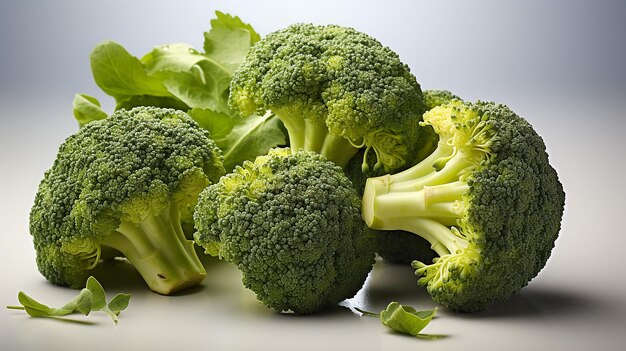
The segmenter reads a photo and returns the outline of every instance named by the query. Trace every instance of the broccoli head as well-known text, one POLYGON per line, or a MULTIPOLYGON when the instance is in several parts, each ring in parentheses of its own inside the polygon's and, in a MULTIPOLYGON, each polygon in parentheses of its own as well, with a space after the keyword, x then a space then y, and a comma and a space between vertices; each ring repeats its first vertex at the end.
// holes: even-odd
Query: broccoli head
POLYGON ((404 172, 368 179, 363 199, 363 218, 371 228, 383 230, 402 230, 414 233, 426 239, 439 256, 430 264, 414 261, 413 267, 434 300, 455 310, 471 312, 481 310, 500 300, 504 300, 527 284, 544 266, 550 254, 559 231, 564 205, 565 194, 556 172, 549 164, 543 141, 528 122, 503 105, 486 102, 469 103, 456 100, 431 110, 424 115, 424 124, 432 126, 440 139, 437 149, 426 159, 404 172))
POLYGON ((30 231, 33 236, 39 270, 51 282, 76 288, 84 286, 90 270, 98 264, 103 251, 124 256, 134 265, 151 289, 159 293, 166 294, 200 283, 206 274, 194 250, 193 242, 185 239, 180 222, 180 209, 196 201, 200 191, 223 174, 220 151, 209 137, 208 131, 202 129, 186 114, 176 110, 151 107, 139 107, 129 111, 119 110, 108 118, 87 124, 63 143, 58 152, 57 159, 40 184, 30 216, 30 231))
MULTIPOLYGON (((291 149, 295 151, 301 149, 318 152, 343 168, 361 147, 375 154, 375 166, 388 170, 395 169, 409 162, 420 144, 418 124, 425 109, 420 86, 406 65, 401 62, 397 54, 370 36, 350 28, 333 25, 321 26, 309 24, 296 24, 270 34, 256 44, 247 55, 246 59, 234 74, 230 90, 230 103, 244 115, 271 110, 282 120, 288 132, 291 149)), ((363 168, 369 167, 364 161, 363 168)))
POLYGON ((208 187, 201 193, 194 217, 197 231, 193 238, 210 253, 237 265, 242 273, 244 285, 256 293, 259 300, 277 311, 291 311, 301 314, 313 313, 355 295, 362 286, 373 264, 374 252, 360 215, 360 198, 340 167, 327 160, 324 156, 308 151, 293 152, 287 149, 271 149, 268 155, 260 156, 253 162, 246 162, 215 184, 208 187))

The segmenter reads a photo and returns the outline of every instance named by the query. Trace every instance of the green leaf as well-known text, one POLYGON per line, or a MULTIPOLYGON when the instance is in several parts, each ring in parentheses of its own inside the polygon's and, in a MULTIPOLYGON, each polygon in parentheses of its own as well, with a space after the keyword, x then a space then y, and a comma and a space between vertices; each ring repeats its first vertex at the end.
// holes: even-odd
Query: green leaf
POLYGON ((417 311, 413 308, 409 306, 405 306, 401 305, 397 302, 391 302, 380 314, 380 319, 382 324, 397 332, 409 334, 415 336, 421 336, 420 332, 427 326, 436 313, 437 308, 431 310, 421 311, 417 311))
POLYGON ((218 65, 211 61, 207 60, 203 60, 192 66, 190 71, 167 75, 163 79, 163 84, 171 93, 174 96, 192 108, 200 108, 209 109, 228 114, 234 113, 228 108, 228 93, 230 82, 232 77, 218 65))
POLYGON ((81 127, 86 124, 91 122, 95 120, 99 120, 107 118, 108 114, 102 109, 100 104, 98 100, 91 96, 84 94, 76 94, 73 101, 73 114, 75 118, 78 122, 81 127))
POLYGON ((80 291, 79 296, 77 296, 71 301, 67 304, 63 306, 60 310, 70 310, 73 312, 78 312, 86 316, 91 312, 93 304, 93 294, 89 289, 85 288, 80 291))
POLYGON ((87 316, 90 312, 92 307, 93 294, 87 289, 82 289, 80 293, 72 300, 60 308, 52 308, 37 301, 21 291, 18 294, 18 300, 22 305, 27 314, 34 317, 56 317, 68 315, 74 313, 80 313, 87 316))
POLYGON ((211 20, 211 30, 204 33, 205 40, 204 45, 206 56, 219 63, 224 67, 231 76, 237 68, 243 61, 252 45, 260 40, 260 36, 250 25, 245 23, 238 17, 216 11, 217 18, 211 20))
POLYGON ((177 72, 185 72, 191 70, 192 67, 200 61, 207 60, 207 57, 200 53, 191 46, 183 43, 177 43, 157 46, 149 53, 144 56, 141 60, 145 66, 147 74, 154 76, 164 71, 177 72))
POLYGON ((223 153, 225 169, 229 172, 236 166, 241 164, 247 160, 253 161, 257 156, 266 154, 272 148, 286 143, 286 139, 282 129, 281 121, 274 115, 259 116, 254 115, 244 118, 231 117, 211 110, 203 109, 192 109, 189 113, 193 119, 197 121, 202 127, 209 130, 212 138, 223 153))
POLYGON ((137 58, 128 53, 124 47, 117 43, 112 41, 106 41, 96 46, 90 55, 91 66, 93 75, 97 84, 104 92, 118 100, 127 100, 130 96, 139 95, 169 96, 170 94, 161 83, 159 79, 152 77, 147 74, 141 61, 137 58))
POLYGON ((93 304, 92 308, 95 310, 100 310, 106 306, 106 297, 105 292, 101 284, 92 276, 87 279, 86 288, 90 290, 93 295, 93 304))
POLYGON ((117 294, 107 306, 105 292, 101 284, 92 276, 87 279, 86 288, 82 289, 76 297, 60 308, 52 308, 37 301, 21 291, 18 294, 18 300, 23 306, 6 306, 10 309, 25 310, 26 313, 34 317, 59 317, 75 313, 80 313, 87 316, 92 311, 101 311, 109 315, 116 325, 118 321, 117 315, 123 310, 126 309, 129 303, 130 295, 126 294, 117 294))
POLYGON ((109 310, 110 310, 117 315, 128 307, 131 294, 120 293, 116 295, 115 295, 113 299, 109 302, 108 306, 109 310))

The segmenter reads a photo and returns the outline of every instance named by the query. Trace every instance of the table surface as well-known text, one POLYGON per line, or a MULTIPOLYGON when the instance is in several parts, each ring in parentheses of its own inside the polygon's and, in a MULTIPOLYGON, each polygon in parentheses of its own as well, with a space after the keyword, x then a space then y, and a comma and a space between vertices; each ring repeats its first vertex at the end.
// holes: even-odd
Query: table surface
MULTIPOLYGON (((626 276, 621 268, 625 241, 624 230, 609 219, 617 218, 624 209, 622 189, 614 189, 624 177, 624 164, 615 162, 626 145, 622 138, 623 122, 614 128, 599 130, 585 129, 583 121, 589 113, 584 106, 564 109, 562 104, 535 104, 527 101, 519 103, 521 110, 534 117, 535 126, 546 139, 552 162, 558 170, 567 194, 567 203, 561 233, 546 268, 526 287, 508 301, 479 314, 459 314, 440 308, 438 315, 423 332, 446 336, 438 340, 426 341, 392 333, 380 325, 377 319, 359 316, 348 308, 355 307, 377 311, 393 299, 420 309, 436 306, 418 285, 410 267, 377 262, 364 287, 355 298, 326 313, 310 316, 281 315, 270 311, 257 302, 253 294, 242 287, 239 272, 232 265, 212 259, 206 260, 208 278, 200 287, 176 296, 166 297, 149 292, 134 269, 123 261, 103 265, 95 272, 109 293, 128 292, 132 294, 130 307, 122 313, 117 328, 102 314, 63 320, 29 318, 23 312, 6 310, 0 314, 0 337, 7 350, 73 350, 88 346, 92 349, 157 349, 198 345, 215 349, 244 350, 253 348, 259 350, 321 350, 325 349, 402 350, 427 346, 434 349, 449 350, 464 348, 523 350, 532 349, 619 349, 626 340, 624 329, 626 325, 626 276), (570 124, 560 125, 547 117, 558 110, 571 116, 570 124), (599 146, 593 149, 580 140, 595 140, 599 146)), ((69 132, 54 124, 69 118, 65 107, 13 105, 9 103, 4 106, 4 112, 21 120, 45 110, 50 118, 34 127, 26 123, 16 124, 2 131, 2 160, 0 210, 4 230, 0 237, 2 289, 0 293, 0 304, 15 305, 17 292, 21 290, 51 305, 60 305, 75 295, 76 291, 51 285, 36 270, 31 239, 28 233, 28 213, 38 182, 54 156, 56 147, 69 132)), ((604 115, 620 116, 619 104, 601 104, 604 115)))

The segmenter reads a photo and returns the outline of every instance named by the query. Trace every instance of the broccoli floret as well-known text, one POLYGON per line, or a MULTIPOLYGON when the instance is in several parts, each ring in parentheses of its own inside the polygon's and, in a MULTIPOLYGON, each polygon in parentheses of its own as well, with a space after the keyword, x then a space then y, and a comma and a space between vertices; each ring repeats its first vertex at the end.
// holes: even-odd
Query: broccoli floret
POLYGON ((559 232, 565 196, 556 172, 549 164, 543 141, 528 122, 503 105, 486 102, 468 103, 457 100, 435 108, 424 115, 424 123, 433 127, 440 139, 437 149, 425 160, 404 172, 368 179, 363 199, 363 218, 371 228, 383 230, 405 230, 416 234, 429 241, 439 257, 430 264, 412 262, 417 274, 422 275, 418 283, 425 286, 434 300, 454 310, 471 312, 485 309, 496 301, 504 300, 527 284, 544 267, 559 232))
POLYGON ((202 129, 184 112, 153 107, 139 107, 129 111, 119 110, 108 118, 87 124, 77 133, 71 136, 61 145, 55 162, 40 184, 30 216, 30 231, 33 236, 39 270, 51 282, 76 288, 84 286, 90 270, 98 264, 103 252, 122 254, 134 265, 151 289, 162 294, 169 294, 202 281, 206 274, 194 250, 193 241, 185 240, 179 219, 180 209, 195 201, 199 192, 212 182, 216 182, 224 172, 220 152, 211 139, 208 132, 202 129))
MULTIPOLYGON (((389 262, 401 264, 409 264, 413 261, 431 262, 436 255, 426 240, 411 233, 400 231, 388 231, 369 229, 372 233, 378 255, 389 262)), ((361 167, 365 153, 362 149, 350 161, 346 170, 346 174, 355 185, 360 194, 362 194, 368 178, 397 173, 406 169, 422 160, 435 150, 439 138, 431 126, 422 126, 421 137, 421 147, 416 153, 412 162, 398 169, 388 170, 369 168, 364 173, 361 167)), ((446 90, 425 90, 423 94, 425 105, 428 110, 454 100, 461 100, 461 98, 446 90)), ((366 162, 372 166, 375 161, 370 154, 366 162)))
POLYGON ((447 90, 425 90, 423 93, 423 97, 425 105, 427 110, 430 110, 438 106, 446 104, 454 100, 462 100, 461 98, 451 92, 447 90))
POLYGON ((194 239, 210 253, 237 265, 243 276, 244 285, 256 293, 259 300, 277 311, 291 311, 301 314, 313 313, 355 295, 362 286, 374 262, 374 253, 370 239, 365 234, 365 226, 360 216, 360 198, 340 167, 327 160, 324 156, 308 151, 291 152, 289 148, 271 150, 267 156, 260 156, 253 162, 246 162, 232 173, 225 176, 217 183, 206 188, 200 195, 194 218, 197 230, 194 239))
MULTIPOLYGON (((309 24, 296 24, 268 35, 254 46, 234 75, 230 89, 230 103, 244 115, 271 110, 282 120, 289 134, 290 145, 293 151, 303 149, 317 152, 344 168, 361 147, 375 154, 375 165, 388 171, 409 163, 420 143, 420 129, 418 124, 425 109, 420 86, 406 65, 401 62, 397 54, 370 36, 352 29, 333 25, 321 26, 309 24)), ((363 162, 364 169, 369 166, 363 162)))

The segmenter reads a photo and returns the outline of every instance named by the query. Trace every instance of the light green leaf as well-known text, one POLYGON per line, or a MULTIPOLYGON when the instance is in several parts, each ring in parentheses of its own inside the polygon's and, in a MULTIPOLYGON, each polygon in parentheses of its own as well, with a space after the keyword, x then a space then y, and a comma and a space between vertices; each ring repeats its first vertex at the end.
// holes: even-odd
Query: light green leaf
POLYGON ((21 291, 18 294, 18 300, 22 306, 6 306, 10 309, 23 310, 31 316, 36 317, 59 317, 75 313, 80 313, 87 316, 91 311, 101 311, 109 315, 116 325, 118 321, 117 315, 128 306, 130 295, 126 294, 117 294, 107 306, 106 295, 102 285, 92 276, 87 279, 86 288, 82 289, 76 297, 60 308, 52 308, 37 301, 21 291))
MULTIPOLYGON (((88 289, 82 289, 80 293, 72 300, 60 308, 52 308, 37 301, 21 291, 18 294, 18 300, 22 305, 23 309, 31 316, 36 317, 56 317, 63 316, 74 313, 80 313, 87 316, 91 311, 93 295, 91 293, 88 289)), ((9 308, 18 309, 22 309, 16 306, 12 306, 9 308)))
POLYGON ((391 302, 380 314, 380 319, 383 325, 384 325, 395 331, 408 334, 415 336, 419 336, 421 331, 426 327, 434 316, 437 310, 436 308, 431 310, 423 311, 417 311, 411 307, 401 305, 397 302, 391 302))
POLYGON ((86 124, 91 122, 95 120, 99 120, 107 118, 108 114, 102 109, 100 104, 98 100, 91 96, 84 94, 76 94, 73 101, 73 114, 76 119, 81 127, 86 124))
POLYGON ((106 306, 106 297, 105 292, 101 284, 92 276, 87 279, 86 288, 90 290, 93 295, 93 304, 92 308, 95 310, 100 310, 106 306))
POLYGON ((192 67, 200 61, 208 59, 196 50, 191 45, 181 43, 156 46, 151 52, 144 56, 141 60, 145 66, 147 74, 155 76, 160 72, 166 71, 175 72, 185 72, 191 70, 192 67))
POLYGON ((204 49, 207 56, 224 67, 231 76, 244 59, 252 45, 260 40, 260 36, 250 25, 245 23, 238 17, 227 14, 217 11, 215 19, 211 20, 211 30, 204 33, 205 40, 204 45, 204 49))
POLYGON ((112 41, 106 41, 96 46, 90 55, 91 67, 94 78, 98 86, 106 93, 112 96, 118 100, 125 100, 134 95, 142 95, 169 96, 169 93, 157 78, 152 77, 147 74, 141 61, 137 58, 128 53, 124 47, 117 43, 112 41))
POLYGON ((229 108, 227 103, 228 97, 228 92, 231 76, 220 67, 211 61, 205 60, 199 62, 193 66, 191 70, 187 72, 180 72, 171 75, 167 75, 163 80, 163 84, 173 95, 192 108, 203 108, 229 114, 233 113, 229 108))
POLYGON ((116 295, 115 295, 113 299, 109 302, 108 306, 109 310, 110 310, 117 315, 128 307, 131 294, 120 293, 116 295))
POLYGON ((244 118, 233 117, 210 110, 202 109, 192 109, 189 113, 202 127, 209 130, 212 138, 216 144, 222 151, 224 159, 224 166, 228 173, 236 166, 241 164, 247 160, 253 161, 257 156, 265 154, 272 148, 277 146, 286 144, 286 140, 280 120, 274 115, 259 116, 254 115, 244 118))
POLYGON ((80 293, 74 299, 67 304, 60 308, 61 311, 69 310, 78 312, 86 316, 91 312, 93 304, 93 294, 89 289, 85 288, 80 291, 80 293))

